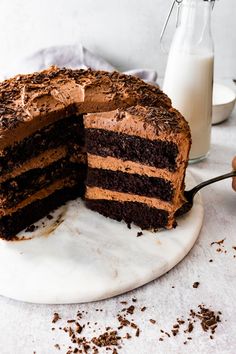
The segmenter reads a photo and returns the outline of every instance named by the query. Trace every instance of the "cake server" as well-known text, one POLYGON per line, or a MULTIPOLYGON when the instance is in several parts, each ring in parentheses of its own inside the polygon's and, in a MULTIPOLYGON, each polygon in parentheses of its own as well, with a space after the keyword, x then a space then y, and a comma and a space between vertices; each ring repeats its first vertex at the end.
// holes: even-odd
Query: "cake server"
POLYGON ((184 203, 182 207, 176 212, 177 216, 180 215, 181 215, 187 212, 192 208, 193 204, 194 198, 197 192, 198 192, 204 187, 211 184, 222 180, 228 178, 236 177, 236 170, 233 171, 208 180, 201 183, 196 186, 190 190, 184 192, 184 198, 186 199, 186 203, 184 203))

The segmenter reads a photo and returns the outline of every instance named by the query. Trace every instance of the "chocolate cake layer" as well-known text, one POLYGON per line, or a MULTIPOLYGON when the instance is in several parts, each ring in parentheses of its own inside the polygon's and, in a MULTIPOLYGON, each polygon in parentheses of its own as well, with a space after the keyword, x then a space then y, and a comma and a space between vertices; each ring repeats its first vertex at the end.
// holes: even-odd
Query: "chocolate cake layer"
POLYGON ((89 168, 86 183, 87 186, 104 188, 105 189, 121 192, 134 194, 138 195, 158 198, 162 200, 170 202, 173 198, 174 190, 171 182, 162 178, 150 177, 143 175, 129 173, 125 173, 120 171, 115 171, 93 168, 89 168))
POLYGON ((5 216, 0 219, 0 237, 9 240, 14 239, 15 235, 26 227, 42 218, 55 209, 60 206, 67 201, 82 196, 84 192, 84 188, 82 184, 78 184, 70 188, 67 187, 57 191, 47 197, 43 199, 37 200, 21 209, 10 215, 5 216))
POLYGON ((178 146, 173 142, 158 140, 148 140, 135 136, 131 136, 124 134, 116 133, 100 129, 85 129, 86 143, 87 152, 96 155, 100 155, 104 157, 111 156, 121 159, 125 161, 129 160, 151 166, 161 168, 165 168, 171 171, 175 171, 177 166, 176 159, 178 155, 178 146))
POLYGON ((32 169, 14 178, 8 180, 1 184, 0 185, 0 189, 1 207, 10 208, 13 206, 18 204, 19 202, 45 187, 46 187, 58 179, 63 178, 69 176, 73 179, 77 179, 79 183, 84 184, 86 173, 86 164, 79 164, 71 163, 68 157, 51 164, 45 168, 40 168, 32 169))
POLYGON ((24 139, 20 142, 12 146, 5 149, 0 157, 0 173, 3 174, 8 172, 26 160, 33 157, 50 148, 54 148, 64 144, 68 145, 68 149, 73 150, 73 144, 82 145, 84 144, 84 132, 83 125, 82 116, 70 116, 72 117, 65 118, 38 131, 34 134, 24 139))
POLYGON ((143 229, 152 229, 165 228, 168 224, 168 217, 169 215, 167 211, 150 207, 144 204, 139 203, 135 202, 123 202, 103 200, 86 200, 86 204, 90 209, 98 212, 106 217, 112 218, 118 221, 124 220, 128 224, 134 223, 138 226, 143 229))

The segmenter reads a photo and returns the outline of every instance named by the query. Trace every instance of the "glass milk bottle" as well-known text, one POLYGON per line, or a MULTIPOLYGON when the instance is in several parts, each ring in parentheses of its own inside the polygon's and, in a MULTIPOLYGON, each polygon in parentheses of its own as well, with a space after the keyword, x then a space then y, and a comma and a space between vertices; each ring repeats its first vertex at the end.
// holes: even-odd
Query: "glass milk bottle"
POLYGON ((213 42, 211 34, 211 13, 214 2, 211 0, 177 0, 179 17, 175 34, 171 45, 164 79, 163 90, 171 99, 173 107, 180 111, 185 118, 189 123, 192 136, 192 146, 190 152, 190 162, 196 162, 206 157, 210 148, 210 143, 212 112, 213 67, 214 59, 214 55, 213 42))

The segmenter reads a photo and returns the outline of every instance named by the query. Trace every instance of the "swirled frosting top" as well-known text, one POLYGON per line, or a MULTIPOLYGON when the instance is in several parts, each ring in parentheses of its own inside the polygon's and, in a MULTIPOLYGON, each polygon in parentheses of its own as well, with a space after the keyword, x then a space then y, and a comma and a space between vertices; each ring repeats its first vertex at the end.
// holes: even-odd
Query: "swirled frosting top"
POLYGON ((171 107, 171 100, 156 86, 150 85, 135 77, 113 72, 86 70, 82 70, 60 69, 56 67, 52 67, 47 70, 27 75, 19 75, 11 79, 3 81, 0 85, 0 152, 6 147, 22 139, 26 136, 31 134, 42 127, 71 114, 90 113, 97 112, 110 111, 119 108, 126 108, 136 105, 143 106, 162 107, 162 109, 168 111, 171 107))

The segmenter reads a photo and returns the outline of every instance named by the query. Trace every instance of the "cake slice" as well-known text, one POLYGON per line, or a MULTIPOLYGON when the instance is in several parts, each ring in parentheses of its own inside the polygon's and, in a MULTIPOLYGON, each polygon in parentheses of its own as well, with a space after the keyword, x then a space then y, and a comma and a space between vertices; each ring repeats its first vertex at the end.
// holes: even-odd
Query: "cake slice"
POLYGON ((191 140, 189 126, 179 112, 171 108, 140 106, 121 109, 105 113, 88 114, 84 118, 88 167, 88 173, 86 183, 86 203, 89 208, 119 221, 124 220, 127 224, 133 223, 144 229, 171 228, 176 225, 175 214, 183 203, 184 180, 191 140))

